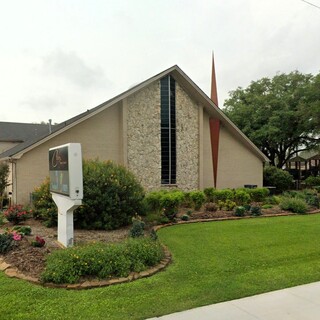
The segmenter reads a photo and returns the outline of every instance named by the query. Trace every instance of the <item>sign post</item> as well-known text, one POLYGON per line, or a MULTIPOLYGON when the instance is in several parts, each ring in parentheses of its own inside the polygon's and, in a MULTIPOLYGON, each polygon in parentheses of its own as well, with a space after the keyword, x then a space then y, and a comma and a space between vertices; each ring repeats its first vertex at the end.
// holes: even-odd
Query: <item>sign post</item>
POLYGON ((50 183, 50 190, 52 194, 52 197, 58 208, 58 240, 63 246, 68 247, 73 246, 74 239, 73 216, 73 211, 82 204, 83 192, 82 158, 81 147, 79 143, 70 143, 49 149, 49 161, 50 183))

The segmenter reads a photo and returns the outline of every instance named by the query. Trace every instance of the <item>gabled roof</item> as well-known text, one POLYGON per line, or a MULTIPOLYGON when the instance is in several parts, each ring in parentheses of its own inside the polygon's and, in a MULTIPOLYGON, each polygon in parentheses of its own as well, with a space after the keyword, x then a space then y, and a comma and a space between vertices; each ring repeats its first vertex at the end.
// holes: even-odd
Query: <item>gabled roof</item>
POLYGON ((25 153, 76 125, 112 106, 118 102, 139 91, 155 81, 159 80, 166 75, 172 75, 176 80, 194 100, 201 104, 209 115, 221 120, 222 124, 227 128, 245 145, 258 157, 263 161, 268 161, 268 159, 235 125, 213 102, 181 69, 176 65, 146 80, 122 93, 92 109, 91 109, 55 126, 55 127, 51 134, 48 133, 20 144, 0 154, 0 159, 19 158, 25 153))
POLYGON ((299 155, 307 160, 315 160, 320 159, 320 147, 318 148, 317 148, 310 150, 300 152, 300 154, 299 155))
POLYGON ((45 134, 49 134, 49 126, 46 124, 19 123, 11 122, 0 122, 0 142, 23 142, 31 139, 35 137, 39 137, 45 134))
POLYGON ((300 156, 296 156, 288 160, 288 162, 305 162, 306 160, 306 159, 300 156))

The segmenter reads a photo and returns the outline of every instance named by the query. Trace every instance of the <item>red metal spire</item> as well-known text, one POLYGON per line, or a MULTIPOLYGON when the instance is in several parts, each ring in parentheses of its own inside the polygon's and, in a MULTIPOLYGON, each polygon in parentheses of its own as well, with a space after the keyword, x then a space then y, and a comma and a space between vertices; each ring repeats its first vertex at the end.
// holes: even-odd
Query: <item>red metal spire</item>
MULTIPOLYGON (((218 162, 219 144, 220 122, 220 120, 215 118, 210 118, 210 135, 211 141, 212 159, 213 167, 214 187, 218 186, 217 185, 218 171, 218 162)), ((211 99, 215 104, 218 108, 218 97, 217 92, 216 79, 214 61, 214 55, 212 52, 212 65, 211 86, 211 99)))
POLYGON ((211 82, 211 100, 216 104, 214 105, 218 106, 218 100, 217 87, 216 80, 215 69, 214 58, 214 54, 212 51, 212 65, 211 82))

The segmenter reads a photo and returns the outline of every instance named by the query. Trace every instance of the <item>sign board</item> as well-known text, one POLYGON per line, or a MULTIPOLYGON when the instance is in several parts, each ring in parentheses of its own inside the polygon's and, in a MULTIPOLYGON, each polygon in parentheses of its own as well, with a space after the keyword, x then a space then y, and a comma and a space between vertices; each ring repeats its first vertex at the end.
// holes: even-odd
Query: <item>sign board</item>
POLYGON ((70 143, 49 149, 49 164, 50 186, 50 191, 54 193, 60 194, 68 197, 73 200, 82 199, 83 197, 83 188, 82 165, 82 160, 81 145, 78 143, 70 143))

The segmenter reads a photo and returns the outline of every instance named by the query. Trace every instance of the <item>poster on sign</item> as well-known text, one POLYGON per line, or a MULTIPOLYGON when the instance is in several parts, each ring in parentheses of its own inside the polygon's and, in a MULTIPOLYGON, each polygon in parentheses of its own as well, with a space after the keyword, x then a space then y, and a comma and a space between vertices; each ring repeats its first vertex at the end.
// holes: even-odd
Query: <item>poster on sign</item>
POLYGON ((69 178, 68 156, 68 152, 69 146, 65 146, 49 150, 49 158, 50 186, 50 191, 53 192, 58 193, 69 196, 70 195, 69 178))
POLYGON ((49 164, 50 186, 50 192, 60 194, 68 197, 72 199, 82 199, 83 195, 82 183, 82 162, 81 147, 79 143, 70 143, 68 144, 49 149, 49 164))

